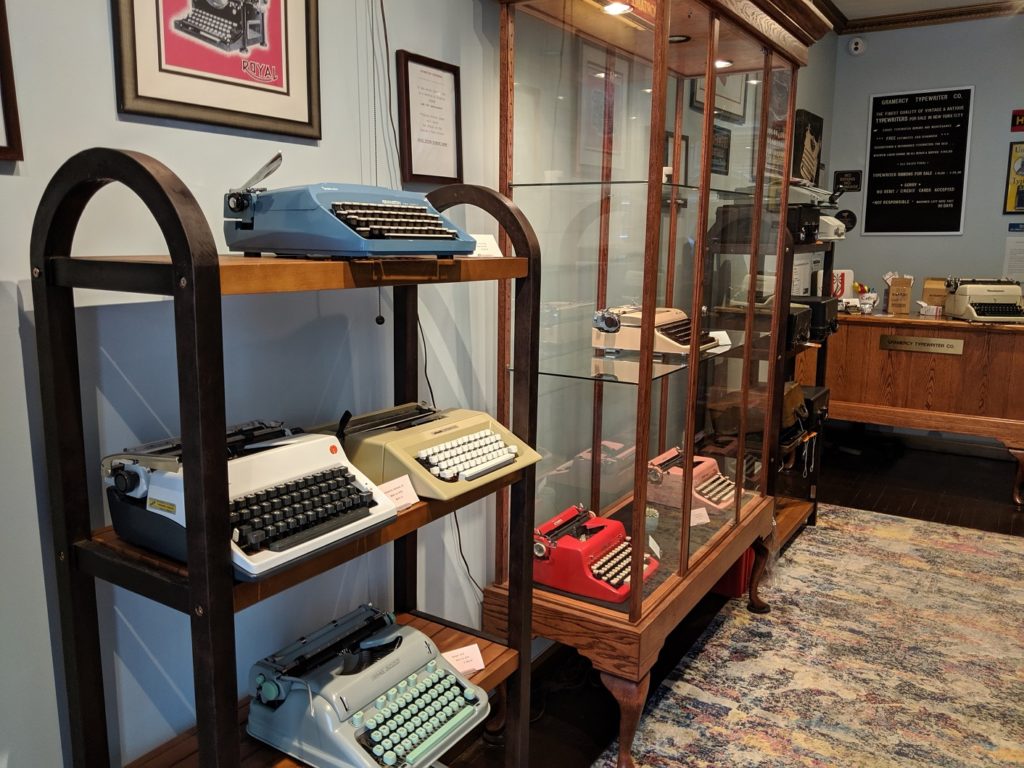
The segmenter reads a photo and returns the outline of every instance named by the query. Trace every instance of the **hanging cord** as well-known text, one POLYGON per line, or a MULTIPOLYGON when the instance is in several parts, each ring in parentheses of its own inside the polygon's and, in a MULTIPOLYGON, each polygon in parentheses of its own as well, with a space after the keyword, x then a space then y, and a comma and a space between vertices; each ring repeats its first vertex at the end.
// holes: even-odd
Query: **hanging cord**
POLYGON ((427 346, 421 320, 417 316, 417 324, 423 348, 423 370, 431 401, 431 406, 436 408, 436 403, 431 383, 429 377, 427 367, 427 346))
POLYGON ((483 589, 473 576, 470 566, 464 552, 458 514, 458 510, 454 510, 451 516, 454 522, 459 553, 469 579, 482 596, 483 589))
POLYGON ((378 58, 375 14, 371 12, 369 16, 369 20, 371 47, 371 74, 373 86, 373 94, 371 99, 372 119, 372 154, 374 184, 379 186, 378 140, 377 119, 378 95, 378 58))
MULTIPOLYGON (((399 140, 396 126, 393 101, 390 96, 392 92, 392 62, 384 0, 379 0, 379 5, 386 63, 385 68, 387 89, 385 102, 388 107, 388 114, 392 132, 394 152, 389 154, 389 171, 391 159, 397 161, 399 150, 399 140)), ((396 180, 399 176, 396 170, 395 176, 396 180)))

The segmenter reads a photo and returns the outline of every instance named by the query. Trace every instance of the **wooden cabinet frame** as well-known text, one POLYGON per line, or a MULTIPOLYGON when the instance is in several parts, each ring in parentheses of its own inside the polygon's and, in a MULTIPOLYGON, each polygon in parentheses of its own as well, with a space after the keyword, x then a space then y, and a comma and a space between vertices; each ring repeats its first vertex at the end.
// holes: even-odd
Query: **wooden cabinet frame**
MULTIPOLYGON (((631 591, 628 613, 539 588, 533 591, 533 633, 574 647, 592 662, 621 707, 618 767, 632 767, 631 744, 650 681, 650 671, 668 634, 751 546, 756 554, 750 588, 751 610, 768 610, 756 593, 774 526, 774 499, 764 494, 737 511, 736 524, 720 531, 711 550, 644 598, 639 590, 631 591)), ((787 169, 792 143, 792 117, 795 106, 795 67, 807 63, 807 46, 826 32, 830 25, 809 1, 793 3, 785 11, 777 4, 745 0, 709 0, 703 3, 710 16, 709 41, 700 73, 713 72, 713 54, 722 22, 734 24, 763 46, 766 84, 776 56, 794 69, 789 85, 784 160, 787 169)), ((647 161, 646 223, 643 253, 643 310, 653 316, 661 241, 662 168, 664 164, 666 108, 679 110, 679 105, 665 105, 668 64, 669 1, 648 2, 636 21, 653 31, 653 49, 641 55, 652 67, 650 133, 647 161)), ((500 190, 513 197, 514 80, 517 7, 528 0, 501 0, 500 190)), ((635 463, 631 516, 625 527, 636 537, 643 534, 648 439, 651 435, 648 415, 656 404, 650 382, 638 384, 635 463)), ((763 467, 770 467, 771 434, 777 435, 780 389, 775 384, 783 369, 784 339, 779 338, 779 312, 773 313, 770 349, 763 467)), ((711 141, 706 141, 700 171, 696 253, 705 254, 709 201, 711 141)), ((497 583, 484 591, 485 628, 500 633, 507 624, 507 592, 500 574, 497 583)), ((608 50, 624 50, 620 40, 598 34, 593 3, 569 1, 576 11, 589 17, 591 26, 578 36, 602 41, 608 50)), ((645 323, 640 336, 639 371, 650 370, 653 358, 653 323, 645 323)), ((783 223, 776 244, 781 280, 789 280, 791 262, 786 266, 783 223)), ((511 302, 505 297, 499 313, 499 335, 510 333, 511 302)), ((764 97, 758 145, 764 158, 768 97, 764 97)), ((631 573, 632 584, 642 583, 642 557, 634 551, 631 573)), ((601 437, 600 414, 596 412, 591 456, 598 456, 601 437)), ((712 110, 704 110, 703 136, 711 136, 714 120, 712 110)), ((599 181, 587 180, 588 185, 607 187, 611 177, 605 162, 599 181)), ((757 174, 756 211, 761 204, 764 172, 757 174)), ((704 257, 698 258, 693 283, 701 286, 704 257)), ((690 403, 698 396, 697 375, 688 381, 690 403)), ((594 258, 599 266, 607 261, 603 239, 594 258)), ((688 418, 685 445, 693 445, 694 421, 688 418)), ((706 99, 714 104, 715 77, 709 76, 706 99)), ((599 307, 607 284, 598 275, 596 292, 599 307)), ((603 383, 594 381, 594 402, 600 402, 603 383)), ((746 327, 752 327, 753 302, 746 307, 746 327)), ((597 510, 594 486, 597 471, 591 483, 591 507, 597 510)), ((543 13, 545 19, 557 27, 560 21, 543 13)), ((685 503, 683 528, 685 532, 689 503, 685 503)), ((785 211, 786 195, 783 187, 780 204, 785 211)), ((672 147, 678 168, 679 146, 672 147)), ((606 126, 611 119, 605 98, 606 126)), ((675 142, 680 142, 681 130, 677 126, 675 142)), ((683 532, 682 552, 688 546, 683 532)), ((608 214, 602 205, 602 222, 608 214)), ((743 353, 749 366, 749 349, 743 353)))

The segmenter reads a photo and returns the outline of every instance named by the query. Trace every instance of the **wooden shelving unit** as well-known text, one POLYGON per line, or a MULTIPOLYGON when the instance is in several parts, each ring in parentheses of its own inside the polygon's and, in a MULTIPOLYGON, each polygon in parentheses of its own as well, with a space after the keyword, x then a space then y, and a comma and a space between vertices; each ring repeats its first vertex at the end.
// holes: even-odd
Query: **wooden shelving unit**
POLYGON ((516 363, 512 386, 516 404, 510 428, 527 443, 535 444, 539 249, 531 225, 511 202, 490 190, 461 184, 438 189, 428 197, 439 212, 461 203, 478 207, 495 217, 517 254, 506 258, 409 258, 326 261, 218 256, 209 227, 190 191, 164 165, 146 155, 116 150, 91 148, 71 158, 55 173, 39 205, 32 234, 31 262, 56 578, 73 763, 77 766, 109 765, 95 580, 103 579, 190 616, 197 726, 136 762, 146 766, 196 765, 217 766, 295 765, 279 753, 238 733, 246 711, 237 701, 234 613, 385 544, 395 545, 395 610, 402 620, 422 628, 444 649, 479 642, 487 667, 472 680, 489 691, 503 684, 507 766, 524 765, 528 748, 530 633, 529 562, 535 477, 529 466, 451 502, 424 501, 402 511, 393 523, 254 582, 235 582, 230 561, 227 474, 224 452, 225 400, 220 300, 224 295, 394 286, 396 404, 418 399, 415 380, 404 372, 417 369, 417 286, 434 283, 513 279, 518 300, 514 347, 516 363), (186 563, 171 562, 120 540, 110 528, 95 529, 90 518, 85 447, 73 287, 166 295, 173 298, 185 498, 189 514, 186 563), (506 561, 510 570, 509 629, 500 638, 445 624, 441 618, 416 614, 416 531, 466 504, 510 487, 506 561), (144 202, 162 230, 169 253, 164 257, 69 257, 80 214, 97 191, 110 182, 123 183, 144 202))

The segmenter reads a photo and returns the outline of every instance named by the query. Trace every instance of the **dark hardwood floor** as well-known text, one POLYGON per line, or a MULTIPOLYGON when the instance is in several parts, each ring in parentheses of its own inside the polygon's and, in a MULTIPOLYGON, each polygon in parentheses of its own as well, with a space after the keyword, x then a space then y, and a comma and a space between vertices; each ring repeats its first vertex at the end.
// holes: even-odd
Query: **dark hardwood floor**
MULTIPOLYGON (((902 439, 874 429, 837 423, 830 426, 823 449, 818 501, 912 518, 1024 537, 1024 513, 1014 506, 1011 496, 1016 467, 1014 462, 908 447, 902 439)), ((588 768, 616 737, 619 718, 615 702, 588 661, 570 648, 558 647, 534 672, 532 701, 534 708, 530 737, 530 767, 588 768)), ((725 603, 725 598, 713 594, 703 600, 669 638, 652 674, 650 691, 655 691, 663 678, 694 643, 725 603)), ((446 763, 451 768, 498 768, 505 764, 502 749, 477 738, 468 741, 459 757, 446 763)))

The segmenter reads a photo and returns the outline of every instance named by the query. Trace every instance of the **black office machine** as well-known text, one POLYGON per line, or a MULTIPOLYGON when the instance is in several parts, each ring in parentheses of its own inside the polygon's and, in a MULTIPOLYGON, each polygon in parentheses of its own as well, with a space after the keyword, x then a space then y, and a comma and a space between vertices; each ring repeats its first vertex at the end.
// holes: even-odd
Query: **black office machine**
POLYGON ((822 341, 838 330, 838 319, 839 299, 829 296, 799 296, 791 298, 793 303, 807 306, 810 310, 810 340, 815 341, 822 341))
POLYGON ((280 166, 282 157, 279 153, 241 187, 230 190, 224 197, 224 230, 228 249, 252 255, 265 253, 312 258, 357 258, 407 256, 453 257, 472 253, 475 249, 475 240, 434 209, 425 196, 415 193, 370 186, 333 183, 322 183, 272 190, 256 187, 280 166))
POLYGON ((254 664, 249 673, 250 706, 247 730, 251 735, 316 768, 376 768, 380 766, 417 767, 431 765, 487 716, 489 709, 487 694, 456 672, 441 655, 431 639, 413 627, 396 625, 394 616, 366 604, 254 664))
POLYGON ((810 307, 802 303, 791 303, 787 315, 786 340, 786 348, 791 350, 810 341, 812 336, 812 313, 810 307))
POLYGON ((173 20, 174 29, 224 51, 237 51, 245 53, 251 45, 266 45, 265 13, 270 0, 191 0, 187 14, 173 20))
MULTIPOLYGON (((306 434, 286 427, 279 422, 253 421, 230 428, 226 436, 229 507, 222 512, 230 518, 231 534, 230 549, 237 578, 253 580, 392 521, 397 515, 394 503, 348 461, 335 435, 306 434)), ((186 529, 189 513, 185 505, 181 440, 173 438, 133 448, 102 459, 103 481, 114 530, 122 539, 180 561, 186 561, 186 529)))

